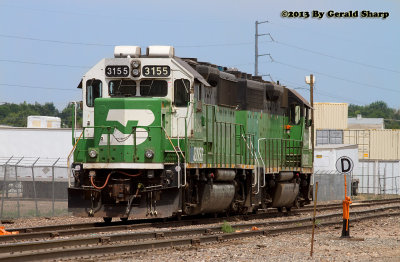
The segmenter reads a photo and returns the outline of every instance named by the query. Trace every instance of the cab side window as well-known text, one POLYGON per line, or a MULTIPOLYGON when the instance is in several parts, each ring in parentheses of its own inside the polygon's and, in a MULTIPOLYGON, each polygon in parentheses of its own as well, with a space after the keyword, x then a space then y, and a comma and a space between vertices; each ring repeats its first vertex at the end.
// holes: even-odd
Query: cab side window
POLYGON ((96 98, 102 97, 102 80, 92 79, 86 82, 86 103, 88 107, 92 107, 94 106, 94 102, 96 98))
POLYGON ((190 99, 190 81, 186 79, 176 79, 174 83, 174 103, 176 107, 186 107, 190 99))
POLYGON ((301 108, 300 106, 295 104, 291 104, 290 109, 290 123, 294 125, 298 125, 300 123, 301 113, 301 108))

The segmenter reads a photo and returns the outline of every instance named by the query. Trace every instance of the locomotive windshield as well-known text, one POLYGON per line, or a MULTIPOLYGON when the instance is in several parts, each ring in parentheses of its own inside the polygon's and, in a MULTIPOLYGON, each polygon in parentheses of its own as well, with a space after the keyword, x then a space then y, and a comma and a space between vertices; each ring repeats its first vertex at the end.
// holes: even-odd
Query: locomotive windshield
POLYGON ((136 82, 131 80, 113 80, 109 82, 109 95, 111 96, 115 96, 119 97, 122 96, 127 97, 136 95, 136 82))
POLYGON ((158 97, 163 97, 167 95, 168 91, 168 86, 167 81, 163 80, 144 80, 140 82, 140 94, 141 96, 158 97))
POLYGON ((112 97, 130 97, 134 96, 155 97, 165 97, 168 92, 168 86, 167 81, 161 80, 142 80, 140 83, 140 94, 137 94, 136 90, 137 82, 132 80, 124 80, 113 80, 109 82, 109 95, 112 97))

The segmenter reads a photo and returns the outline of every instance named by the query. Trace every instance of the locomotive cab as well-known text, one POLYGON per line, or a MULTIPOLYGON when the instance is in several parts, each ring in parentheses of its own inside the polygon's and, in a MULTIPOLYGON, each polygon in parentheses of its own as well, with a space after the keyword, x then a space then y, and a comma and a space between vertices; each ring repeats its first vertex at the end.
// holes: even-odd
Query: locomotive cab
POLYGON ((182 152, 180 142, 173 143, 192 131, 191 126, 187 125, 185 117, 192 106, 190 102, 194 77, 173 59, 174 52, 172 47, 154 46, 148 48, 146 56, 141 56, 139 47, 115 47, 115 58, 103 59, 82 78, 83 108, 83 134, 76 146, 73 165, 74 185, 69 187, 69 208, 75 215, 112 217, 114 216, 127 217, 134 206, 136 217, 148 217, 156 214, 160 216, 169 216, 178 211, 178 188, 182 185, 183 167, 181 158, 182 152))

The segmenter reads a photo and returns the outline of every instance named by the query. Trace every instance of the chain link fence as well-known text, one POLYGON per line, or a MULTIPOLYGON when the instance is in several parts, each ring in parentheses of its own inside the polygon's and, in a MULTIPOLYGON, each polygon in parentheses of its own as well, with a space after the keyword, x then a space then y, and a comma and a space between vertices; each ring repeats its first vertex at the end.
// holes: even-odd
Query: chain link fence
MULTIPOLYGON (((318 181, 318 201, 326 201, 339 200, 343 200, 345 196, 345 185, 344 180, 345 176, 344 175, 334 171, 331 172, 327 171, 317 171, 313 174, 314 186, 314 200, 315 198, 315 185, 318 181)), ((347 189, 347 197, 355 194, 354 190, 352 190, 352 174, 346 175, 347 189)))
POLYGON ((0 156, 0 190, 1 200, 0 219, 7 218, 14 218, 38 216, 55 216, 68 214, 67 203, 68 174, 66 158, 56 158, 12 157, 7 158, 0 156))
MULTIPOLYGON (((360 194, 389 195, 400 195, 400 161, 359 161, 359 165, 355 167, 352 173, 346 175, 347 187, 347 195, 352 196, 360 194)), ((314 184, 318 181, 318 201, 343 200, 344 198, 344 175, 339 173, 336 171, 316 170, 313 176, 314 184)))
POLYGON ((359 180, 359 192, 366 194, 393 195, 400 195, 400 161, 393 161, 371 160, 360 160, 359 165, 354 171, 354 178, 359 180))

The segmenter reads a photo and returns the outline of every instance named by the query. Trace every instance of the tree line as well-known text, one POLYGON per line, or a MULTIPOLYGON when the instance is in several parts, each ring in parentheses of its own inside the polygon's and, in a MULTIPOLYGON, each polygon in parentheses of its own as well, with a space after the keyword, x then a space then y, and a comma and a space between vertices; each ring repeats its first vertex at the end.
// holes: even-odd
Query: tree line
POLYGON ((385 129, 400 129, 400 110, 388 107, 386 103, 382 101, 377 101, 368 105, 362 106, 358 105, 350 104, 348 108, 348 117, 357 117, 358 114, 361 114, 363 118, 384 118, 385 129))
MULTIPOLYGON (((73 106, 70 104, 60 111, 52 103, 38 104, 40 103, 30 104, 25 102, 20 104, 8 103, 0 104, 0 125, 4 125, 18 127, 27 127, 27 117, 33 115, 50 116, 61 117, 61 126, 65 128, 70 128, 72 121, 72 114, 73 106)), ((363 118, 385 118, 385 128, 390 129, 400 129, 400 110, 388 107, 386 103, 382 101, 377 101, 367 105, 358 105, 350 104, 348 108, 348 117, 355 117, 359 114, 361 114, 363 118)), ((78 108, 77 126, 82 128, 82 110, 78 108)))
MULTIPOLYGON (((73 106, 74 105, 70 104, 60 111, 55 107, 53 103, 49 103, 41 104, 37 103, 31 104, 25 102, 20 104, 10 103, 5 103, 0 105, 0 125, 3 125, 17 127, 27 127, 27 116, 50 116, 57 117, 61 118, 61 127, 66 128, 70 128, 72 123, 72 116, 73 106)), ((82 128, 82 110, 78 108, 77 113, 77 126, 82 128)))

